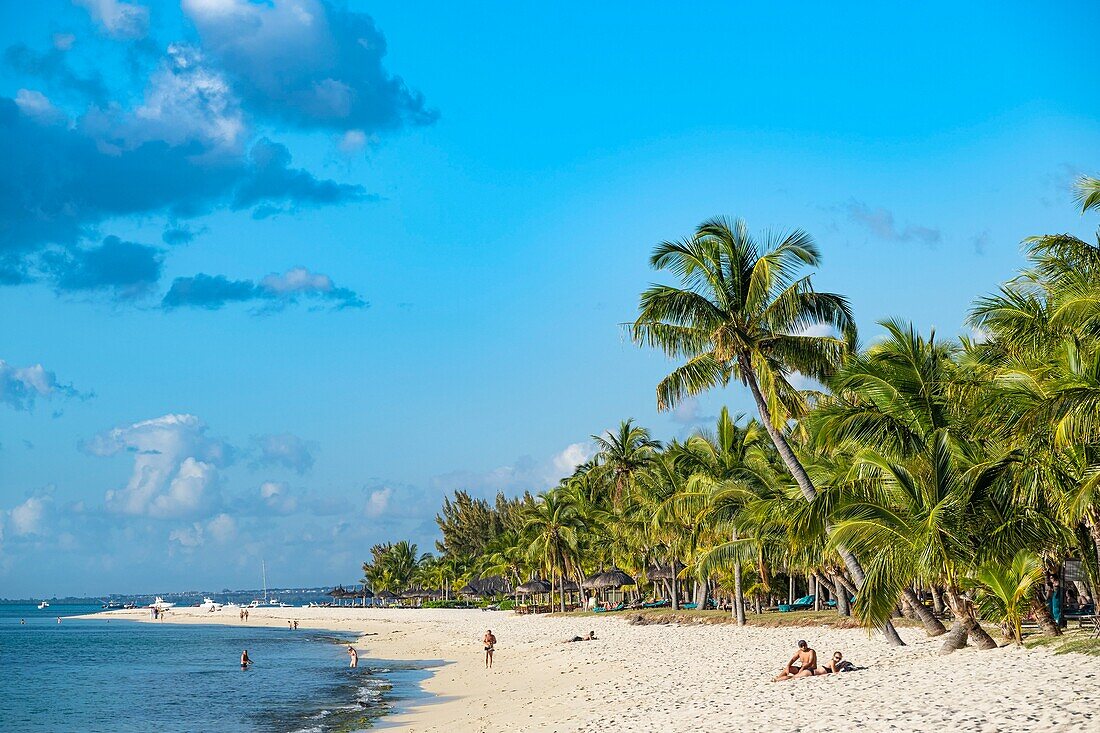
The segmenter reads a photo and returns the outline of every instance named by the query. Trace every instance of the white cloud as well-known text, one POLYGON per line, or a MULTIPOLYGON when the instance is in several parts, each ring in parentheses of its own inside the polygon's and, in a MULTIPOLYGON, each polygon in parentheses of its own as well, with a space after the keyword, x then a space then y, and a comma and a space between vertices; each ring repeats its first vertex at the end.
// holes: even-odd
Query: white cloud
POLYGON ((459 470, 433 477, 430 482, 433 487, 444 491, 467 490, 477 493, 489 494, 501 491, 511 493, 526 491, 537 492, 554 486, 562 479, 572 474, 574 469, 593 455, 593 448, 585 443, 574 443, 540 462, 529 456, 522 456, 512 463, 484 471, 459 470))
POLYGON ((95 455, 106 456, 125 451, 135 456, 130 478, 124 488, 107 491, 105 497, 107 506, 111 511, 162 518, 203 516, 218 505, 219 468, 230 462, 232 449, 223 440, 207 437, 205 424, 194 415, 170 414, 104 433, 84 445, 85 450, 95 455))
POLYGON ((276 514, 291 514, 299 507, 296 497, 290 495, 286 484, 278 482, 268 481, 261 484, 259 488, 260 499, 264 508, 276 514))
POLYGON ((577 466, 589 460, 595 452, 590 443, 572 443, 553 458, 551 464, 556 474, 561 477, 572 475, 577 466))
POLYGON ((42 93, 35 90, 19 89, 16 94, 15 101, 16 105, 23 114, 35 119, 41 123, 50 123, 65 120, 65 115, 42 93))
POLYGON ((873 208, 852 198, 844 207, 850 220, 864 227, 878 238, 898 242, 919 241, 927 245, 932 245, 941 241, 942 235, 939 229, 921 225, 908 225, 903 228, 897 226, 893 212, 881 207, 873 208))
POLYGON ((390 501, 394 493, 392 487, 387 486, 372 491, 369 495, 365 512, 370 517, 375 518, 385 513, 389 506, 390 501))
POLYGON ((167 57, 157 72, 151 77, 143 105, 135 110, 134 142, 142 142, 147 139, 163 140, 175 146, 196 139, 222 149, 235 149, 245 129, 243 115, 228 83, 220 73, 206 65, 200 50, 181 44, 171 44, 167 50, 167 57))
POLYGON ((9 521, 12 533, 16 536, 24 536, 34 534, 42 534, 44 521, 50 501, 48 497, 33 496, 9 511, 9 521))
POLYGON ((169 534, 169 541, 174 542, 185 548, 194 548, 204 544, 209 540, 217 544, 224 544, 237 536, 237 527, 236 522, 230 515, 223 513, 214 517, 206 523, 195 522, 190 525, 172 530, 169 534))
POLYGON ((90 15, 108 35, 118 38, 137 38, 144 37, 148 31, 149 9, 143 6, 118 0, 74 0, 76 4, 87 9, 90 15))
POLYGON ((316 444, 302 439, 289 433, 254 436, 252 440, 257 454, 253 463, 253 467, 268 466, 282 466, 302 474, 309 470, 314 464, 314 452, 317 448, 316 444))
POLYGON ((0 402, 18 410, 31 410, 38 397, 49 398, 56 394, 71 396, 81 396, 72 386, 59 383, 54 373, 45 369, 41 364, 19 368, 12 366, 0 358, 0 402))

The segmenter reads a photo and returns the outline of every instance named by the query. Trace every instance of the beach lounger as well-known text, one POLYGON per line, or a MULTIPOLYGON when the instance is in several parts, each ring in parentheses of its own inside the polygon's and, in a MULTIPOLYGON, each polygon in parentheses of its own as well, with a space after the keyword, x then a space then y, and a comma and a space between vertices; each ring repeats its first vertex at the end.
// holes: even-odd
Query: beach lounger
MULTIPOLYGON (((797 599, 787 606, 786 611, 800 610, 807 610, 813 607, 815 599, 815 596, 811 594, 798 599, 797 599)), ((781 604, 780 611, 784 610, 784 608, 781 604)))

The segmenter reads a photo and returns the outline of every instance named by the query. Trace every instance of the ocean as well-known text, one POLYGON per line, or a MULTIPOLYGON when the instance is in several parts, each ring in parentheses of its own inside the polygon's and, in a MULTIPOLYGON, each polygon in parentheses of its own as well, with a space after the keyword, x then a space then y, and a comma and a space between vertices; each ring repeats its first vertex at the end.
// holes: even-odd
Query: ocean
POLYGON ((41 610, 32 605, 0 605, 0 732, 81 731, 85 733, 199 733, 341 733, 372 728, 382 716, 422 695, 418 683, 428 674, 420 665, 360 658, 359 669, 349 669, 345 644, 352 639, 322 631, 240 626, 183 625, 69 617, 99 611, 99 606, 60 605, 41 610), (241 670, 238 657, 245 648, 255 663, 247 670, 241 670))

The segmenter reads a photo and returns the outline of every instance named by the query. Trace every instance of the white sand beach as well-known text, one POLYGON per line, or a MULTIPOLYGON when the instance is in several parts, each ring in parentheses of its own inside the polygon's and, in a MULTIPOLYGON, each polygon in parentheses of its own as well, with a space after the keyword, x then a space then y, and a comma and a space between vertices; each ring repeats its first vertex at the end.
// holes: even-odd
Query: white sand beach
MULTIPOLYGON (((1100 729, 1100 668, 1095 657, 1010 647, 984 652, 967 649, 945 657, 938 656, 939 640, 927 640, 920 629, 902 629, 908 648, 896 649, 858 629, 737 627, 730 625, 630 625, 625 615, 570 617, 518 616, 509 612, 328 608, 253 608, 249 624, 283 625, 296 618, 303 627, 360 633, 360 656, 387 659, 444 660, 423 686, 435 698, 384 721, 399 731, 471 731, 752 731, 851 730, 874 731, 1087 731, 1100 729), (790 656, 799 637, 807 639, 822 658, 838 649, 864 671, 777 683, 770 681, 790 656), (490 627, 499 639, 493 670, 484 669, 480 638, 490 627), (566 638, 595 630, 597 641, 564 644, 566 638)), ((171 610, 167 623, 240 623, 235 609, 206 614, 193 607, 171 610)), ((115 611, 112 616, 149 621, 146 611, 115 611)))

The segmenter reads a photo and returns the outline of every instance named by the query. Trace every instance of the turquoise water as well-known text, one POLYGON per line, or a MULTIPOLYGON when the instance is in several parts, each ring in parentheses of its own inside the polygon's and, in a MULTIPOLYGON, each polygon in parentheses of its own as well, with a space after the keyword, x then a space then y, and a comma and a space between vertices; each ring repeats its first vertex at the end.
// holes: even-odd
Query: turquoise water
POLYGON ((416 665, 361 659, 359 669, 348 669, 345 639, 326 632, 255 627, 155 624, 99 619, 84 620, 64 617, 99 611, 98 606, 53 606, 42 611, 31 605, 0 605, 0 672, 3 676, 0 698, 0 732, 79 731, 90 733, 162 733, 214 731, 221 733, 331 733, 364 729, 402 702, 420 695, 418 683, 427 673, 416 665), (255 664, 242 672, 238 657, 245 648, 255 664))

